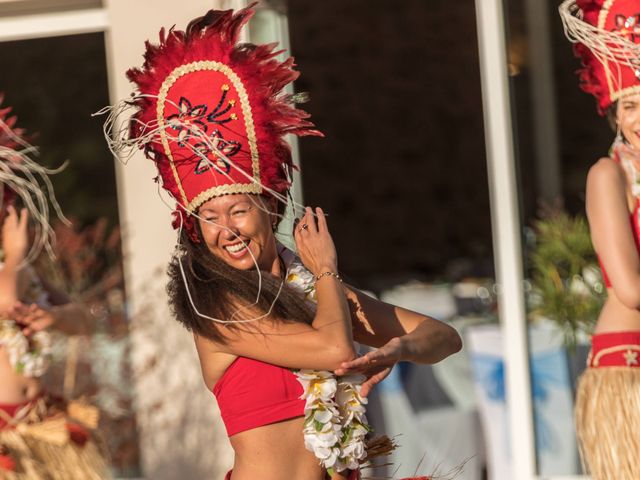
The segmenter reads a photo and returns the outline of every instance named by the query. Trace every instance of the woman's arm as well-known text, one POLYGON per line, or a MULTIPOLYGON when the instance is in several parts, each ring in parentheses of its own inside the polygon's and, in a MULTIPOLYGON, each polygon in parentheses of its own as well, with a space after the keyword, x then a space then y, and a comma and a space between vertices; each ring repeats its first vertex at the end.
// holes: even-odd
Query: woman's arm
MULTIPOLYGON (((343 362, 352 359, 355 355, 349 309, 341 282, 333 275, 325 275, 316 282, 317 308, 315 316, 311 324, 287 322, 270 317, 232 329, 221 327, 227 339, 226 344, 215 344, 208 347, 223 352, 276 364, 284 367, 333 370, 343 362)), ((296 228, 295 239, 301 259, 307 268, 315 275, 326 272, 337 272, 337 263, 335 250, 322 209, 316 209, 317 224, 312 211, 308 208, 300 223, 308 228, 296 228)), ((207 340, 195 338, 200 350, 206 347, 207 340)), ((248 316, 258 316, 259 312, 248 312, 248 316)))
POLYGON ((71 302, 63 305, 55 305, 48 309, 40 307, 36 304, 26 305, 19 303, 15 305, 10 311, 10 315, 17 321, 25 326, 23 330, 26 335, 45 329, 51 328, 67 335, 89 335, 92 331, 92 317, 85 307, 76 303, 71 302))
POLYGON ((401 356, 400 360, 428 364, 436 363, 457 352, 462 348, 462 341, 456 330, 450 326, 433 318, 399 307, 382 302, 351 287, 346 287, 347 298, 349 302, 356 341, 371 346, 380 348, 392 340, 396 341, 400 349, 401 356))
MULTIPOLYGON (((10 316, 25 326, 24 333, 28 335, 36 331, 52 328, 67 335, 87 335, 93 331, 94 319, 84 305, 72 301, 68 295, 56 288, 44 279, 38 279, 47 293, 52 306, 48 308, 44 308, 36 304, 26 305, 17 301, 9 311, 10 316)), ((37 276, 36 272, 29 267, 21 271, 24 275, 37 276)), ((30 283, 31 279, 27 278, 24 283, 30 283)))
POLYGON ((622 169, 615 161, 609 158, 603 158, 591 167, 587 178, 586 207, 593 245, 608 275, 615 296, 627 307, 633 309, 640 309, 640 261, 632 230, 627 193, 626 178, 622 169))
POLYGON ((2 246, 4 253, 4 264, 0 270, 0 312, 7 313, 18 300, 18 293, 19 267, 25 256, 28 245, 27 230, 28 215, 26 209, 22 209, 19 216, 14 207, 10 205, 7 209, 6 216, 2 228, 2 246))
POLYGON ((374 386, 383 380, 391 371, 394 365, 400 361, 410 361, 416 363, 435 363, 462 349, 462 341, 455 329, 433 318, 379 301, 348 286, 348 298, 351 306, 354 334, 357 341, 378 348, 358 358, 344 363, 334 372, 338 375, 345 375, 351 373, 363 373, 367 378, 361 389, 361 395, 366 396, 374 386))

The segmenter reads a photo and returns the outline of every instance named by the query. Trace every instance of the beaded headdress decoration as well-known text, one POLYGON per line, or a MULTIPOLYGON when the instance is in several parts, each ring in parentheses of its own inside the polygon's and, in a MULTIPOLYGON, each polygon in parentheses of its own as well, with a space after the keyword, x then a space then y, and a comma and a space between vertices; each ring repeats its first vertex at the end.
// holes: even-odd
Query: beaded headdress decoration
POLYGON ((2 191, 0 208, 3 213, 8 205, 13 204, 18 196, 21 200, 23 205, 28 211, 34 226, 34 239, 23 263, 31 263, 44 249, 51 258, 55 256, 52 247, 55 235, 49 223, 50 215, 50 203, 58 217, 64 222, 68 222, 64 216, 55 197, 52 184, 48 175, 58 173, 66 167, 66 163, 55 169, 46 168, 36 162, 32 157, 38 154, 37 148, 30 144, 23 129, 15 128, 17 117, 11 115, 11 107, 2 107, 4 96, 0 93, 0 187, 2 191))
POLYGON ((624 96, 640 92, 640 0, 565 0, 559 8, 567 38, 575 44, 574 49, 576 55, 582 60, 583 68, 578 71, 583 91, 594 95, 597 100, 599 113, 603 115, 609 106, 624 96))
POLYGON ((191 22, 184 31, 162 29, 158 46, 147 42, 144 66, 128 70, 128 78, 138 86, 132 98, 112 108, 105 126, 105 132, 112 151, 121 158, 128 159, 136 148, 142 149, 147 157, 155 162, 163 187, 176 202, 174 227, 184 226, 194 241, 198 241, 194 228, 193 215, 204 202, 219 195, 242 193, 269 195, 286 204, 291 182, 292 161, 290 148, 284 138, 285 134, 322 136, 307 119, 309 115, 294 106, 291 96, 283 92, 284 87, 298 77, 292 57, 280 62, 276 57, 282 52, 275 50, 276 44, 258 45, 237 43, 241 29, 253 15, 252 5, 236 12, 211 10, 206 15, 191 22), (128 123, 116 130, 117 119, 131 110, 135 109, 128 123))

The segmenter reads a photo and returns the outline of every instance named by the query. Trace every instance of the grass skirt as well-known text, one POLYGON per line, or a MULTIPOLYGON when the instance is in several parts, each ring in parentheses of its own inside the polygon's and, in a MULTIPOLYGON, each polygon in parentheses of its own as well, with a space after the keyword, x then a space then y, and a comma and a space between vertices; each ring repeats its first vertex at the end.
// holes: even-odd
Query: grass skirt
MULTIPOLYGON (((12 469, 0 468, 0 479, 5 480, 102 480, 111 478, 108 459, 105 446, 95 430, 71 417, 65 412, 55 411, 54 416, 49 417, 51 410, 44 400, 39 402, 40 413, 36 407, 25 418, 13 423, 13 427, 0 428, 0 448, 3 454, 11 459, 14 464, 12 469), (80 437, 76 436, 80 431, 80 437)), ((94 423, 94 418, 88 423, 94 423)))
POLYGON ((621 367, 588 368, 580 378, 577 389, 575 415, 577 433, 584 467, 592 476, 592 480, 640 480, 640 368, 621 367))

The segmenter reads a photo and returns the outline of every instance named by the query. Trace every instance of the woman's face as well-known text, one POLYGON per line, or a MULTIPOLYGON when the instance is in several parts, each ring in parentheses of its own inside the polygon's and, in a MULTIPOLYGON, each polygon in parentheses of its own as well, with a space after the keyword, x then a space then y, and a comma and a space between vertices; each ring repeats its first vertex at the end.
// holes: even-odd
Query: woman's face
POLYGON ((268 204, 260 196, 243 194, 234 194, 213 198, 203 204, 198 211, 199 223, 205 243, 211 252, 233 267, 244 270, 255 268, 254 257, 260 269, 270 270, 276 258, 276 245, 272 227, 275 216, 269 213, 268 204))
POLYGON ((633 94, 622 98, 618 101, 617 110, 617 123, 624 137, 636 150, 640 151, 640 94, 633 94))

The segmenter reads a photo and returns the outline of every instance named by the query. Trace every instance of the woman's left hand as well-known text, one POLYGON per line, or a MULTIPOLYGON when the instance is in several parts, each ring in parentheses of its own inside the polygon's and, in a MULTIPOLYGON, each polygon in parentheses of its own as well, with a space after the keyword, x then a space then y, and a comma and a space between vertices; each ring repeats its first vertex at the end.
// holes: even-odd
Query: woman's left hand
POLYGON ((35 304, 27 305, 17 302, 8 313, 10 317, 23 326, 23 333, 27 336, 31 334, 48 328, 55 323, 55 318, 53 314, 50 310, 46 310, 35 304))
POLYGON ((363 382, 360 394, 366 397, 373 387, 387 377, 396 363, 402 360, 402 344, 400 339, 396 337, 381 347, 351 361, 343 362, 340 367, 334 373, 339 376, 355 373, 359 373, 366 376, 365 382, 363 382))

